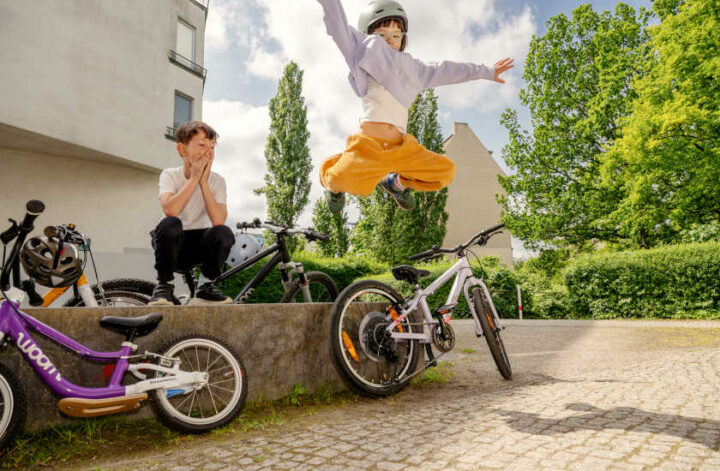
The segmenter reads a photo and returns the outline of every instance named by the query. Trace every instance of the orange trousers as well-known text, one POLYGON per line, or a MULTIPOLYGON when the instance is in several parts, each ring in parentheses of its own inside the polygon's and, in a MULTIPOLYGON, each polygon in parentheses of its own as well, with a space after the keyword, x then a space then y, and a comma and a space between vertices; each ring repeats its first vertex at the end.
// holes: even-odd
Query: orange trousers
POLYGON ((363 196, 369 196, 378 183, 389 173, 397 173, 400 177, 400 181, 405 187, 420 191, 436 191, 448 186, 455 176, 456 168, 454 163, 448 158, 428 150, 411 135, 407 134, 398 140, 387 141, 361 133, 348 137, 346 150, 325 160, 320 169, 320 179, 322 186, 335 193, 342 192, 363 196))

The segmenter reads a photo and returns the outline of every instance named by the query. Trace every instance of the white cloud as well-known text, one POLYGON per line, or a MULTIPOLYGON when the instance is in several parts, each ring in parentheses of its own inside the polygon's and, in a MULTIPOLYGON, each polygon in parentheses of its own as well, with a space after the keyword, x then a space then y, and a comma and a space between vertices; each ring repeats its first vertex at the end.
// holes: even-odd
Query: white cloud
POLYGON ((265 202, 263 197, 256 196, 252 190, 264 185, 263 177, 266 171, 264 149, 269 127, 268 107, 254 107, 240 102, 220 101, 204 101, 203 120, 209 123, 218 133, 219 137, 213 169, 224 177, 227 183, 229 219, 231 223, 241 220, 249 220, 255 217, 265 217, 265 202))

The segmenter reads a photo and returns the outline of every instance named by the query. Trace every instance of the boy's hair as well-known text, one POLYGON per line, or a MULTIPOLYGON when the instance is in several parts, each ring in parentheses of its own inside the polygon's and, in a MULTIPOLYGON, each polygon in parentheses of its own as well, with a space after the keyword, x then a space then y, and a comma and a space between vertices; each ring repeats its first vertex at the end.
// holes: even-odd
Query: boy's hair
POLYGON ((179 125, 175 132, 176 142, 180 143, 187 144, 192 140, 192 138, 200 132, 204 132, 207 138, 211 140, 217 140, 219 136, 217 132, 210 126, 208 124, 201 121, 191 121, 179 125))
POLYGON ((368 29, 368 34, 373 34, 375 30, 376 30, 382 27, 388 27, 395 23, 401 30, 404 33, 401 42, 400 51, 404 51, 406 47, 407 43, 407 34, 404 21, 400 18, 392 17, 388 17, 377 21, 371 25, 368 29))

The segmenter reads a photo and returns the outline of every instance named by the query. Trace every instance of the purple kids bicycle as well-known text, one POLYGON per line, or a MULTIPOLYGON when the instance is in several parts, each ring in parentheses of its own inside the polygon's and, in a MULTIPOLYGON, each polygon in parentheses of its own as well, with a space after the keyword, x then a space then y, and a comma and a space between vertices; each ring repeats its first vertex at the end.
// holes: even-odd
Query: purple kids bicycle
MULTIPOLYGON (((27 234, 32 231, 35 218, 44 210, 44 204, 36 199, 27 203, 27 213, 19 226, 13 219, 11 227, 0 235, 3 246, 15 240, 8 259, 4 260, 0 277, 0 350, 14 344, 48 387, 59 397, 58 408, 63 414, 73 417, 92 417, 134 410, 151 395, 153 411, 164 425, 185 433, 202 433, 226 424, 235 418, 243 408, 247 393, 247 379, 241 359, 225 342, 211 336, 192 334, 176 339, 161 350, 162 354, 147 352, 138 355, 134 339, 150 334, 162 320, 162 314, 154 313, 135 318, 107 316, 100 319, 100 326, 125 337, 118 352, 98 352, 84 346, 20 310, 25 294, 21 289, 18 256, 27 234), (114 364, 114 370, 107 386, 95 388, 82 387, 65 379, 31 336, 30 329, 90 361, 114 364), (127 371, 139 381, 123 386, 122 381, 127 371)), ((14 436, 21 428, 26 412, 25 398, 21 385, 10 369, 0 363, 0 451, 11 444, 14 436)))

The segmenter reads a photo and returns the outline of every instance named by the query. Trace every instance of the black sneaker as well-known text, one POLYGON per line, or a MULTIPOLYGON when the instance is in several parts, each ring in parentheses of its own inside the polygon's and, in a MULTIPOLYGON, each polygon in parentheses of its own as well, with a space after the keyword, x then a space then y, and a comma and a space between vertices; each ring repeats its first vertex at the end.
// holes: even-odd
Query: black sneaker
POLYGON ((153 291, 152 296, 148 304, 149 306, 170 305, 174 304, 173 300, 173 296, 174 286, 168 283, 159 283, 155 285, 153 291))
POLYGON ((199 287, 195 294, 195 296, 192 301, 192 304, 232 304, 232 299, 223 294, 213 283, 209 282, 199 287))

